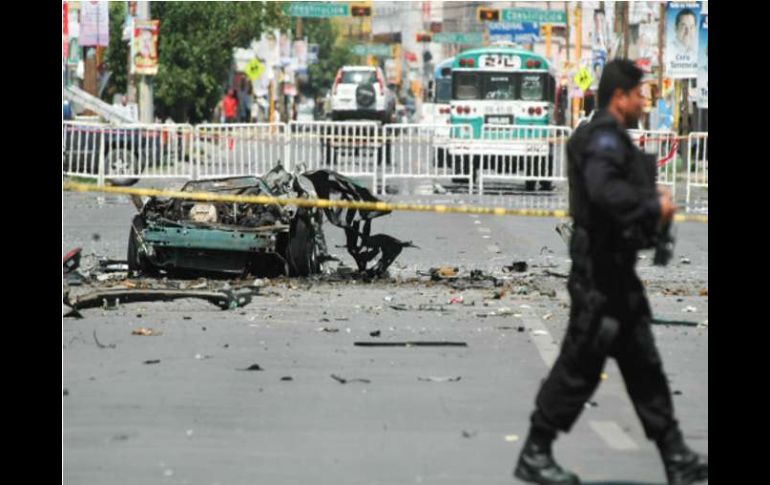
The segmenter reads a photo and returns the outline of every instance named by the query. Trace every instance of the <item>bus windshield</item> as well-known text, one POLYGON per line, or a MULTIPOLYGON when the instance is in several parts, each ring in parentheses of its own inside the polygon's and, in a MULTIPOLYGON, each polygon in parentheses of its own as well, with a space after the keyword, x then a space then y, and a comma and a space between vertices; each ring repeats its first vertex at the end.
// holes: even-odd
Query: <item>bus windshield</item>
POLYGON ((454 71, 453 76, 453 99, 460 100, 508 100, 541 101, 547 100, 545 87, 547 74, 543 73, 530 74, 497 72, 462 72, 454 71))
POLYGON ((524 74, 521 77, 521 87, 520 96, 522 100, 529 101, 538 101, 543 100, 544 84, 544 76, 537 74, 534 75, 524 74))

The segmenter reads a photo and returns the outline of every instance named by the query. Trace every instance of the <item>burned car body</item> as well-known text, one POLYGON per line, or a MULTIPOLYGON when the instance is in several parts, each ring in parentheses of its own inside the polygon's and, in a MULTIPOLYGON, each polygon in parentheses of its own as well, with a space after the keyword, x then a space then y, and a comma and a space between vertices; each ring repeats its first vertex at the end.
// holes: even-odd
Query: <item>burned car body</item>
MULTIPOLYGON (((332 224, 345 230, 348 243, 346 247, 357 263, 359 270, 374 276, 384 273, 403 247, 411 245, 385 235, 370 236, 371 219, 390 213, 386 211, 360 211, 352 209, 326 209, 306 208, 289 205, 212 202, 204 202, 175 198, 151 197, 132 222, 128 246, 129 270, 152 275, 160 270, 176 273, 219 273, 235 276, 248 274, 270 276, 306 276, 318 273, 323 262, 332 258, 328 253, 322 226, 324 213, 332 224), (368 269, 368 264, 381 252, 382 258, 368 269)), ((282 198, 315 198, 353 200, 375 202, 380 201, 364 188, 338 173, 328 170, 289 173, 279 165, 261 177, 246 176, 188 182, 182 187, 182 192, 207 192, 232 195, 261 195, 282 198)))

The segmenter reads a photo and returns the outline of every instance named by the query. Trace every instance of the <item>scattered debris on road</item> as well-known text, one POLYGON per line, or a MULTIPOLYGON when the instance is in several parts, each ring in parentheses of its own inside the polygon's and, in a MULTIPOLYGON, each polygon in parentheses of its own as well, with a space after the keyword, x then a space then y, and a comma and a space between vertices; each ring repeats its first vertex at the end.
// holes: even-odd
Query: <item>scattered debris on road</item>
POLYGON ((141 328, 136 329, 131 332, 132 335, 147 336, 159 336, 163 334, 163 332, 148 328, 141 327, 141 328))
POLYGON ((71 297, 69 293, 65 293, 63 303, 74 310, 78 310, 98 307, 115 306, 121 303, 156 301, 167 301, 185 298, 195 298, 207 300, 225 310, 242 307, 251 302, 253 290, 191 291, 187 290, 151 289, 118 289, 99 290, 89 293, 71 297))
POLYGON ((331 374, 331 378, 342 384, 358 382, 368 384, 372 382, 368 379, 357 378, 349 379, 343 378, 334 374, 331 374))
POLYGON ((456 382, 461 380, 461 376, 453 377, 439 377, 430 376, 426 377, 417 377, 418 381, 443 383, 444 382, 456 382))
POLYGON ((528 268, 528 265, 526 261, 515 261, 510 265, 504 266, 503 269, 504 272, 515 272, 520 273, 527 272, 528 268))
POLYGON ((104 349, 107 348, 115 349, 117 345, 113 344, 103 345, 98 339, 96 335, 96 330, 94 330, 93 333, 93 338, 98 348, 104 349))
POLYGON ((464 347, 468 347, 467 343, 463 342, 437 341, 418 341, 396 342, 374 342, 360 341, 354 343, 355 346, 376 347, 451 347, 455 346, 464 347))

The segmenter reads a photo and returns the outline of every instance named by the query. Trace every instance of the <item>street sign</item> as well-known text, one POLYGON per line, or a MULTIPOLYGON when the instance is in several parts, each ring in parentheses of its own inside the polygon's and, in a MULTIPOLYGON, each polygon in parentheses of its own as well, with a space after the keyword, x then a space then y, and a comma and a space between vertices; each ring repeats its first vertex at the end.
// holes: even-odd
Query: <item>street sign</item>
POLYGON ((248 78, 252 81, 259 79, 264 71, 264 65, 257 59, 252 59, 247 65, 244 71, 248 78))
POLYGON ((345 17, 349 16, 349 5, 346 3, 332 3, 310 2, 290 2, 284 5, 284 12, 287 16, 294 17, 318 18, 341 17, 345 17))
POLYGON ((391 48, 389 45, 381 44, 374 44, 370 45, 362 44, 357 44, 352 47, 352 53, 358 56, 366 56, 370 55, 378 57, 391 57, 391 48))
POLYGON ((577 85, 582 91, 586 91, 590 86, 593 81, 593 78, 588 70, 583 66, 574 77, 573 79, 577 85))
POLYGON ((535 43, 540 37, 540 30, 537 24, 529 22, 508 23, 504 22, 489 23, 488 30, 490 41, 509 41, 523 44, 528 43, 535 43))
POLYGON ((437 43, 450 44, 456 43, 456 44, 479 45, 483 44, 483 33, 478 32, 476 33, 455 33, 444 32, 433 34, 432 41, 437 43))
POLYGON ((566 25, 567 17, 565 11, 521 8, 515 8, 513 9, 502 9, 502 20, 505 22, 523 22, 546 23, 561 25, 566 25))

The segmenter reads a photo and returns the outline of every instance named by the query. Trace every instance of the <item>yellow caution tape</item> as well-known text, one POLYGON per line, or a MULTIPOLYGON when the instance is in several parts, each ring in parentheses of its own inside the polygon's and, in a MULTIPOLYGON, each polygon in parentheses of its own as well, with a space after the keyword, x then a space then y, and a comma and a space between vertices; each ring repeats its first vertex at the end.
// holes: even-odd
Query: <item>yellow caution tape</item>
MULTIPOLYGON (((115 187, 109 186, 100 187, 95 185, 69 182, 65 182, 62 187, 64 191, 109 193, 153 197, 160 197, 212 202, 244 203, 268 205, 291 205, 301 207, 326 209, 337 208, 367 211, 398 211, 468 214, 507 216, 548 217, 565 218, 570 216, 567 210, 523 209, 512 209, 500 207, 456 206, 422 204, 356 201, 300 198, 282 198, 267 196, 253 196, 218 194, 209 192, 188 192, 142 188, 115 187)), ((678 214, 674 216, 674 222, 708 222, 708 215, 690 215, 678 214)))

